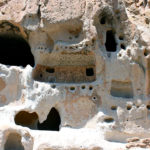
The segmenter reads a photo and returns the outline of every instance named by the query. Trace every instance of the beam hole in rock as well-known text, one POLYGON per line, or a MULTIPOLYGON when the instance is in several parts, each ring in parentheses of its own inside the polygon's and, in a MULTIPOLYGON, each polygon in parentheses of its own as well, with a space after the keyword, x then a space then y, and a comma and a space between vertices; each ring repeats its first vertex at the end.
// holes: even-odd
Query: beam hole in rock
POLYGON ((97 99, 96 95, 95 97, 94 95, 92 98, 93 101, 96 101, 97 99))
POLYGON ((86 68, 86 75, 89 76, 94 76, 94 72, 93 68, 86 68))
POLYGON ((54 89, 56 88, 56 85, 54 85, 50 86, 54 89))
POLYGON ((85 85, 82 85, 81 88, 84 89, 86 88, 85 85))
POLYGON ((104 122, 109 123, 113 122, 115 120, 111 117, 106 117, 105 119, 104 117, 104 122))
POLYGON ((16 114, 15 118, 15 122, 18 126, 19 125, 30 128, 31 129, 36 129, 37 128, 38 116, 35 112, 31 113, 25 111, 21 111, 17 114, 16 114))
POLYGON ((48 115, 46 120, 42 123, 39 123, 38 121, 38 129, 41 130, 48 130, 55 131, 59 131, 59 127, 61 123, 61 119, 58 111, 53 107, 50 111, 48 115))
POLYGON ((111 87, 110 94, 115 97, 129 98, 133 98, 133 92, 132 83, 129 81, 124 82, 122 81, 117 81, 113 80, 111 83, 111 87))
POLYGON ((107 51, 110 52, 115 52, 117 49, 117 44, 115 39, 115 35, 113 31, 111 30, 110 30, 106 32, 106 41, 105 46, 107 51))
POLYGON ((89 89, 90 91, 94 89, 93 88, 92 86, 89 86, 89 89))
POLYGON ((24 150, 24 148, 21 142, 21 136, 17 133, 10 133, 8 136, 7 140, 4 146, 4 150, 24 150))
POLYGON ((128 105, 127 108, 127 110, 131 110, 132 106, 128 105))
POLYGON ((117 106, 111 106, 111 110, 116 110, 117 108, 117 106))
POLYGON ((75 90, 75 87, 70 87, 70 90, 73 91, 75 90))
POLYGON ((34 58, 31 52, 30 47, 26 40, 22 37, 16 34, 0 34, 0 42, 1 50, 0 59, 0 63, 7 65, 23 66, 24 67, 29 64, 32 66, 34 66, 34 58))

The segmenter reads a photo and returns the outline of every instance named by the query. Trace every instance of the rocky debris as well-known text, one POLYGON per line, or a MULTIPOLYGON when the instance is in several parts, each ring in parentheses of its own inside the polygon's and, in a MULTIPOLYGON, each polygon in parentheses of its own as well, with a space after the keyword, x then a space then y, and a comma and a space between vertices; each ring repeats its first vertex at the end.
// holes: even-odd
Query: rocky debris
POLYGON ((130 148, 129 149, 134 147, 139 148, 137 147, 144 148, 150 148, 150 139, 148 138, 143 139, 135 138, 130 138, 132 139, 128 139, 128 145, 127 143, 126 148, 130 148))

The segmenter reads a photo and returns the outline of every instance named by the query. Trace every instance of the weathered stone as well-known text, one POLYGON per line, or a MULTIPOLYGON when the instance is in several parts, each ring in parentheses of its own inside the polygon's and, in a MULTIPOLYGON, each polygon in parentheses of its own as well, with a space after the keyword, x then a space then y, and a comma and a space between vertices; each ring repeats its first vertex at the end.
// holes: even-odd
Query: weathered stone
POLYGON ((128 148, 150 148, 150 47, 150 0, 0 0, 0 95, 0 150, 20 149, 33 150, 121 150, 128 148))

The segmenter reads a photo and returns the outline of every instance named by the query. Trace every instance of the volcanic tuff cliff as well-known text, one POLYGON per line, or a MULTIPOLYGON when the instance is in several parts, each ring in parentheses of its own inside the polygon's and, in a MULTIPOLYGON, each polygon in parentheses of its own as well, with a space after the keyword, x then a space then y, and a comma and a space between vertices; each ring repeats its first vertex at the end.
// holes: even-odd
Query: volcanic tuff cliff
POLYGON ((0 150, 103 150, 118 150, 150 148, 150 0, 0 0, 0 150))

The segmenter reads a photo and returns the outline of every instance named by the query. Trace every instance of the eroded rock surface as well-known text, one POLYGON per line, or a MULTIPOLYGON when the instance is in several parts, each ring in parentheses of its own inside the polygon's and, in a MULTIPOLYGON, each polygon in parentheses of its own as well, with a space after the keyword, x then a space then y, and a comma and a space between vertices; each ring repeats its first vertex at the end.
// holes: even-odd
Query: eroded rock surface
POLYGON ((44 0, 0 0, 0 48, 1 52, 0 57, 0 150, 95 150, 118 150, 150 148, 150 47, 150 0, 44 0))

